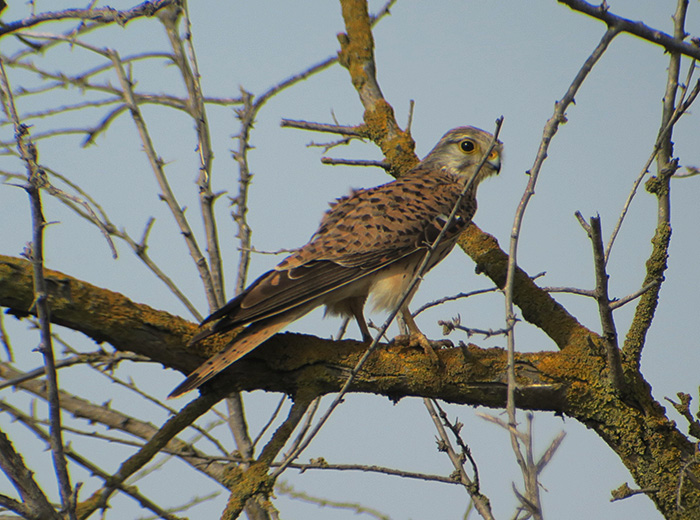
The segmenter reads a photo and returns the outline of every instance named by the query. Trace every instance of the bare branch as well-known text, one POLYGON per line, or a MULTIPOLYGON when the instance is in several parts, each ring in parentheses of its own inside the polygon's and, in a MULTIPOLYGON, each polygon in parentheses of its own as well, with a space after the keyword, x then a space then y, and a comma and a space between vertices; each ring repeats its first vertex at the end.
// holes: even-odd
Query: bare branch
POLYGON ((463 299, 478 295, 496 292, 500 290, 496 287, 459 293, 455 295, 444 297, 434 301, 425 304, 411 314, 415 317, 428 309, 445 303, 451 301, 455 301, 459 299, 463 299))
POLYGON ((217 198, 211 189, 211 173, 214 156, 203 94, 200 81, 200 75, 196 56, 191 36, 192 34, 188 10, 186 4, 182 10, 173 9, 163 13, 159 18, 163 24, 173 52, 173 60, 181 74, 187 90, 187 111, 194 122, 197 135, 197 148, 200 162, 198 179, 200 206, 204 226, 212 287, 206 289, 215 295, 214 301, 209 301, 211 313, 226 303, 222 261, 213 204, 217 198), (183 12, 186 27, 184 44, 178 32, 178 23, 183 12))
MULTIPOLYGON (((324 459, 312 459, 309 464, 289 463, 288 468, 297 469, 303 472, 311 470, 359 471, 364 472, 381 474, 403 478, 436 482, 454 485, 461 485, 461 482, 457 481, 452 478, 439 475, 428 474, 412 472, 374 465, 348 464, 335 464, 329 463, 324 459)), ((272 466, 278 465, 273 463, 272 466)))
POLYGON ((686 393, 679 392, 677 395, 679 399, 679 403, 667 398, 665 399, 674 406, 677 412, 685 418, 689 426, 689 434, 698 439, 700 439, 700 422, 698 419, 700 416, 694 416, 690 409, 690 406, 692 399, 690 395, 686 393))
POLYGON ((178 5, 177 0, 156 0, 145 2, 131 9, 119 11, 110 7, 81 9, 69 9, 53 12, 48 12, 26 18, 18 21, 6 23, 0 28, 0 36, 45 22, 75 19, 84 21, 88 20, 102 24, 116 23, 120 25, 124 25, 133 19, 154 16, 160 9, 178 5))
POLYGON ((305 130, 309 130, 319 132, 333 133, 341 135, 345 135, 353 137, 362 138, 366 137, 363 127, 360 127, 335 125, 320 123, 316 123, 298 120, 282 119, 280 126, 305 130))
POLYGON ((321 157, 321 164, 334 165, 359 166, 372 167, 378 167, 382 168, 387 171, 390 169, 390 165, 384 161, 368 160, 346 159, 338 159, 327 157, 321 157))
POLYGON ((616 15, 610 12, 605 1, 600 5, 593 5, 583 0, 557 0, 561 3, 565 4, 574 10, 581 12, 605 22, 610 30, 611 29, 632 34, 660 46, 672 53, 682 54, 700 60, 700 48, 694 44, 683 42, 684 35, 680 37, 675 33, 673 37, 661 31, 650 27, 641 22, 630 20, 616 15))
POLYGON ((610 309, 614 310, 621 307, 626 304, 638 298, 648 291, 656 286, 661 282, 658 280, 649 283, 637 291, 629 295, 619 299, 615 299, 610 302, 610 309))
POLYGON ((217 298, 213 285, 210 269, 198 246, 195 236, 185 216, 183 208, 178 204, 175 195, 170 186, 164 171, 164 164, 162 159, 158 157, 138 105, 133 95, 132 83, 128 78, 118 54, 112 50, 107 50, 106 54, 112 62, 119 79, 125 102, 130 111, 151 166, 162 192, 161 197, 166 202, 180 229, 191 256, 197 268, 204 285, 205 292, 211 308, 216 307, 217 298))
MULTIPOLYGON (((670 217, 670 178, 678 168, 678 160, 673 158, 673 126, 683 112, 680 108, 686 106, 695 99, 692 94, 686 101, 677 101, 679 87, 680 63, 681 55, 677 52, 672 52, 669 63, 666 90, 664 95, 662 117, 657 143, 659 147, 656 157, 657 167, 657 176, 650 179, 646 185, 647 190, 657 196, 657 225, 652 241, 653 247, 649 258, 646 263, 646 273, 643 286, 658 282, 640 297, 622 349, 624 364, 638 371, 647 333, 654 318, 661 286, 667 266, 668 249, 670 245, 671 232, 670 217)), ((685 36, 685 21, 688 4, 688 0, 678 0, 676 11, 673 16, 674 24, 674 36, 681 41, 685 36)), ((700 81, 694 90, 700 91, 700 81)))
POLYGON ((63 447, 57 373, 51 335, 51 324, 47 285, 44 273, 43 235, 46 224, 43 214, 40 190, 45 184, 45 174, 37 164, 38 153, 29 135, 28 127, 21 123, 16 109, 12 92, 5 70, 4 61, 0 57, 0 83, 2 92, 3 106, 8 117, 13 122, 18 149, 27 169, 27 182, 24 187, 29 196, 31 210, 32 230, 32 243, 27 255, 33 266, 33 276, 34 306, 40 326, 40 351, 44 358, 47 383, 47 398, 50 421, 50 436, 52 457, 58 481, 62 507, 70 520, 77 520, 74 497, 63 447))
MULTIPOLYGON (((438 433, 438 450, 446 452, 456 472, 459 476, 459 480, 467 491, 481 517, 487 520, 494 520, 490 504, 489 499, 480 492, 476 475, 475 480, 471 480, 464 469, 463 461, 459 455, 453 450, 450 440, 436 411, 433 400, 423 398, 423 401, 432 419, 438 433)), ((475 462, 471 460, 473 466, 475 469, 475 462)))
MULTIPOLYGON (((179 518, 167 512, 140 493, 137 490, 134 486, 128 486, 121 484, 118 487, 119 491, 131 497, 143 507, 151 511, 165 520, 180 520, 179 518)), ((50 436, 41 428, 30 417, 5 403, 0 403, 0 409, 11 414, 20 421, 42 440, 50 444, 50 436)), ((110 475, 93 463, 70 448, 66 446, 65 450, 66 456, 89 471, 92 475, 96 475, 106 483, 110 480, 110 475)))
POLYGON ((515 397, 517 389, 515 370, 515 325, 517 321, 514 311, 514 291, 517 262, 517 252, 523 217, 530 199, 535 194, 535 188, 541 167, 546 157, 549 144, 556 133, 560 124, 566 121, 565 112, 569 105, 574 102, 575 95, 585 79, 620 30, 611 27, 606 32, 596 48, 584 63, 562 99, 556 103, 554 114, 546 123, 540 145, 533 166, 529 172, 530 179, 516 211, 511 234, 505 288, 505 312, 507 335, 508 356, 507 379, 508 377, 507 411, 511 445, 525 482, 527 500, 534 505, 529 511, 536 519, 541 518, 541 508, 536 471, 530 470, 531 436, 526 444, 526 453, 522 453, 519 439, 515 432, 517 428, 515 397))
POLYGON ((24 462, 4 433, 0 430, 0 464, 6 476, 11 479, 14 486, 20 494, 25 504, 21 504, 7 497, 0 501, 4 506, 22 515, 29 514, 28 518, 39 520, 44 518, 57 520, 61 518, 51 505, 47 498, 33 479, 33 473, 25 466, 24 462))
POLYGON ((610 383, 615 390, 623 395, 627 393, 618 345, 617 334, 608 292, 608 276, 605 265, 605 258, 600 219, 599 217, 591 217, 589 237, 593 247, 593 256, 596 285, 595 291, 606 352, 610 383))
POLYGON ((135 454, 122 463, 118 471, 107 480, 107 485, 93 494, 91 498, 84 502, 80 512, 87 517, 95 511, 105 507, 112 493, 132 475, 147 463, 171 440, 180 432, 200 416, 205 413, 217 402, 223 397, 219 393, 213 392, 201 396, 188 404, 176 415, 168 420, 148 442, 135 454))

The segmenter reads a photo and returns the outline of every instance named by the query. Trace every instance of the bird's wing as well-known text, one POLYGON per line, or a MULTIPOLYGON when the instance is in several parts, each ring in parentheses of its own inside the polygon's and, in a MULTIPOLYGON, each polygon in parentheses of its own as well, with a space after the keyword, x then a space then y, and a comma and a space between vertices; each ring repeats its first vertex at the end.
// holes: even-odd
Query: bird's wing
POLYGON ((412 253, 414 248, 402 251, 393 251, 389 254, 379 252, 365 257, 361 267, 356 266, 348 267, 330 260, 316 260, 303 265, 285 270, 273 270, 266 273, 256 280, 249 288, 206 319, 202 324, 215 322, 213 326, 200 332, 191 339, 192 344, 213 334, 221 333, 246 324, 266 319, 302 305, 371 274, 401 258, 412 253))
MULTIPOLYGON (((425 179, 420 176, 410 176, 375 188, 355 192, 351 197, 340 199, 325 216, 319 229, 308 243, 284 260, 274 269, 261 276, 242 293, 206 319, 203 323, 215 322, 213 326, 203 330, 191 339, 196 342, 212 334, 224 332, 243 325, 274 316, 311 301, 363 278, 428 246, 438 234, 458 195, 459 186, 448 180, 438 178, 425 179)), ((462 228, 465 222, 459 222, 452 227, 462 228)))

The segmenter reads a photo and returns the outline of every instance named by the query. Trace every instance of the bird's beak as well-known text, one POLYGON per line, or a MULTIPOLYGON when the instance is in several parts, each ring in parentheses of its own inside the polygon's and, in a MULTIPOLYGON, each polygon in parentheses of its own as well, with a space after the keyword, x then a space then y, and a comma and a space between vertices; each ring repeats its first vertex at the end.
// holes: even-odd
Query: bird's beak
POLYGON ((501 155, 497 149, 493 149, 490 154, 486 162, 493 168, 496 174, 500 173, 501 163, 501 155))

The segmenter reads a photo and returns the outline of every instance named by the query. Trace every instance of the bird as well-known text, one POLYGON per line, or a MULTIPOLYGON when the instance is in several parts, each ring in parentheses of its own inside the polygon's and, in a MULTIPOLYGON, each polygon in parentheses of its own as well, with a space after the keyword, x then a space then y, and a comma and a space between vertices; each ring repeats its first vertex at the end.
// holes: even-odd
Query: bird
MULTIPOLYGON (((480 182, 500 172, 503 147, 489 132, 470 126, 463 126, 448 131, 428 154, 415 167, 395 180, 376 187, 355 190, 331 203, 318 228, 307 244, 296 250, 201 323, 201 329, 190 341, 190 345, 208 337, 246 326, 226 347, 192 372, 168 397, 174 398, 199 387, 288 325, 323 304, 327 315, 355 317, 364 342, 372 341, 372 336, 364 317, 364 308, 369 296, 375 310, 394 310, 431 245, 443 228, 469 179, 475 177, 461 202, 456 214, 430 259, 425 272, 441 261, 453 248, 461 232, 468 226, 477 208, 476 191, 480 182)), ((417 284, 399 310, 413 338, 426 349, 426 341, 412 317, 407 305, 417 288, 417 284)))

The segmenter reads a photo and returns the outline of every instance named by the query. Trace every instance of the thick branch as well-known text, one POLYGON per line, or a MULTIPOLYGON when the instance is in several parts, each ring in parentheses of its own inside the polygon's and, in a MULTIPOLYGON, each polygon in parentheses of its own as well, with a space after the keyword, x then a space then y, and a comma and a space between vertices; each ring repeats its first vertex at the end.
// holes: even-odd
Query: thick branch
POLYGON ((393 109, 384 98, 377 82, 374 58, 374 42, 371 29, 372 25, 365 0, 341 0, 342 12, 347 32, 338 36, 341 47, 339 54, 339 63, 348 70, 355 88, 365 109, 364 120, 371 139, 379 146, 390 165, 392 173, 397 176, 413 167, 419 161, 414 152, 415 144, 408 133, 401 130, 396 121, 393 109))
MULTIPOLYGON (((132 301, 121 294, 94 286, 56 271, 46 269, 45 273, 52 312, 51 317, 52 322, 86 334, 98 343, 106 341, 118 350, 134 352, 148 357, 169 367, 184 371, 191 370, 202 359, 181 348, 195 331, 196 325, 183 319, 132 301)), ((12 313, 22 316, 29 313, 33 300, 31 267, 28 261, 0 254, 0 306, 8 307, 12 313)))
MULTIPOLYGON (((106 341, 118 350, 135 352, 171 368, 189 372, 201 364, 203 358, 226 346, 227 338, 204 342, 197 350, 182 348, 196 329, 196 325, 165 312, 132 302, 122 295, 91 285, 55 271, 46 270, 53 322, 82 332, 99 342, 106 341)), ((433 397, 453 402, 499 406, 503 405, 505 384, 500 381, 504 372, 503 350, 497 349, 481 350, 475 347, 467 349, 450 349, 439 353, 447 368, 445 374, 435 374, 429 361, 419 352, 409 355, 394 350, 378 349, 352 386, 353 391, 378 393, 394 398, 415 395, 433 397)), ((235 375, 235 388, 241 390, 263 389, 291 394, 314 387, 318 394, 337 391, 367 346, 355 341, 336 342, 299 334, 279 334, 233 367, 229 373, 235 375)), ((25 260, 0 255, 0 304, 20 315, 28 313, 32 302, 30 264, 25 260)), ((532 389, 523 388, 521 406, 563 412, 562 386, 542 378, 528 366, 536 365, 551 354, 522 354, 524 383, 533 385, 532 389)), ((221 383, 233 388, 228 378, 220 378, 221 383)))
MULTIPOLYGON (((594 430, 611 446, 631 472, 639 488, 661 490, 649 496, 662 511, 675 511, 679 472, 693 457, 694 447, 666 417, 664 409, 654 401, 649 387, 638 373, 631 373, 630 389, 637 404, 633 407, 623 402, 599 376, 606 366, 602 339, 581 325, 558 304, 534 284, 526 273, 521 271, 516 278, 515 301, 521 308, 523 316, 545 330, 562 344, 559 352, 516 353, 516 375, 519 385, 515 400, 520 409, 550 410, 573 417, 594 430)), ((93 286, 59 273, 46 270, 53 321, 111 343, 120 350, 136 351, 166 365, 186 372, 201 364, 202 358, 225 346, 226 340, 206 342, 195 350, 182 347, 195 330, 195 325, 172 315, 130 301, 124 296, 93 286)), ((506 399, 505 371, 507 362, 505 351, 501 349, 481 349, 472 346, 438 351, 444 369, 436 369, 421 352, 381 348, 372 355, 354 381, 351 391, 372 393, 398 399, 408 396, 432 397, 455 403, 504 407, 506 399)), ((232 367, 225 376, 214 381, 206 391, 262 389, 296 395, 301 392, 321 394, 338 391, 367 346, 353 341, 336 342, 298 334, 279 334, 232 367)), ((17 314, 27 313, 32 301, 30 267, 25 260, 0 256, 0 305, 9 307, 17 314)), ((505 277, 505 255, 494 240, 474 226, 466 234, 465 243, 482 271, 502 282, 505 277)), ((700 513, 700 492, 688 483, 682 488, 683 519, 700 513)), ((690 464, 686 471, 697 471, 696 467, 690 464)))
MULTIPOLYGON (((589 332, 548 293, 536 285, 532 278, 521 269, 517 268, 515 277, 514 296, 514 303, 520 308, 523 318, 541 329, 561 348, 571 343, 573 336, 589 332)), ((460 238, 458 243, 477 265, 476 272, 485 274, 500 288, 504 287, 506 280, 508 256, 500 247, 497 240, 492 236, 479 229, 475 224, 471 224, 460 238)))

